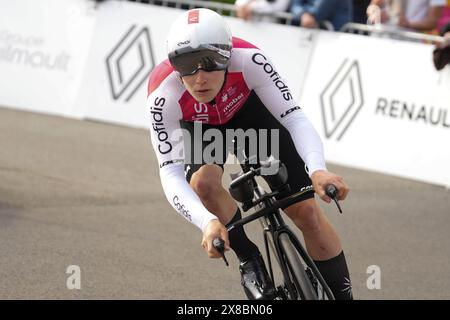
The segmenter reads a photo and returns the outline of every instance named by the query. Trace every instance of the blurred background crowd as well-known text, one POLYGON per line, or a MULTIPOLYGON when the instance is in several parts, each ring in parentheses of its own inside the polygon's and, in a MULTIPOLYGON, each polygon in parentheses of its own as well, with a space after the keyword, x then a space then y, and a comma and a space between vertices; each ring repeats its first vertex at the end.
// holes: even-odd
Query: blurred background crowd
MULTIPOLYGON (((210 7, 215 4, 221 14, 234 16, 249 21, 266 21, 299 26, 305 28, 317 28, 334 32, 349 31, 349 26, 355 27, 355 24, 372 26, 389 33, 391 37, 410 32, 433 36, 443 36, 439 41, 430 41, 436 44, 433 58, 436 68, 440 70, 445 67, 450 60, 450 0, 207 0, 128 0, 128 1, 188 9, 194 7, 201 7, 203 3, 209 2, 205 7, 210 7)), ((360 34, 370 34, 365 31, 359 31, 360 34)), ((102 3, 108 0, 95 0, 102 3)))
MULTIPOLYGON (((207 2, 220 2, 234 5, 235 11, 228 13, 246 20, 262 20, 292 24, 307 28, 318 28, 337 31, 341 30, 344 25, 351 22, 363 24, 380 24, 405 30, 435 34, 443 34, 449 29, 450 19, 450 0, 211 0, 207 2), (278 17, 290 17, 290 19, 282 19, 278 17)), ((187 7, 193 3, 200 3, 205 0, 166 1, 162 0, 131 0, 129 1, 160 5, 175 6, 178 1, 187 7)), ((96 0, 101 3, 106 0, 96 0)))

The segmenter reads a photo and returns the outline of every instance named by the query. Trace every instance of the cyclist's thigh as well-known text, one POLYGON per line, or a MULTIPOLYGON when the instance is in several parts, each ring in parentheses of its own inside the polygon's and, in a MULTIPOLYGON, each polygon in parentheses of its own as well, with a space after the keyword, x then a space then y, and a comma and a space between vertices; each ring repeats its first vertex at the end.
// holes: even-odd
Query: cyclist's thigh
MULTIPOLYGON (((283 126, 280 130, 279 159, 283 163, 286 165, 288 172, 288 182, 291 188, 290 192, 282 196, 287 196, 307 189, 312 187, 312 182, 309 177, 305 163, 299 155, 289 132, 283 126)), ((313 190, 305 193, 301 200, 304 200, 314 198, 314 194, 313 190)))
POLYGON ((197 168, 194 168, 195 172, 192 168, 189 173, 189 182, 192 187, 197 188, 201 188, 201 190, 206 190, 209 192, 222 185, 222 178, 224 170, 222 166, 214 164, 205 164, 197 168))

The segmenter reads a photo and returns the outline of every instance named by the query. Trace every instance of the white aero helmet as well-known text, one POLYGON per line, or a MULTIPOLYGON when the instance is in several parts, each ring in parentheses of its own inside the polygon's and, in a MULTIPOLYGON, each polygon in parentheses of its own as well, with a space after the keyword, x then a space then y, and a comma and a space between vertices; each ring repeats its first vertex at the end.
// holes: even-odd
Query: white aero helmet
POLYGON ((232 45, 232 38, 230 30, 223 17, 214 11, 207 9, 201 8, 186 11, 176 19, 171 27, 167 40, 167 48, 169 61, 176 71, 182 76, 190 75, 195 73, 201 69, 207 71, 225 70, 228 66, 231 55, 232 45))

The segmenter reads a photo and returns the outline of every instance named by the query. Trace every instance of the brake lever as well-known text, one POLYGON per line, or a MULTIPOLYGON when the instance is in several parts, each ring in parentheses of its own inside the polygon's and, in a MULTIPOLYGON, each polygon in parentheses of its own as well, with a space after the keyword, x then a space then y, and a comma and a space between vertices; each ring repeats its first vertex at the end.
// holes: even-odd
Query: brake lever
POLYGON ((343 212, 337 198, 337 188, 332 184, 331 184, 327 186, 326 187, 325 191, 327 195, 328 196, 333 199, 335 203, 338 208, 339 212, 342 214, 343 212))
POLYGON ((215 238, 213 241, 213 245, 216 250, 221 254, 224 261, 227 267, 229 264, 226 258, 224 253, 225 251, 225 242, 223 239, 219 238, 215 238))

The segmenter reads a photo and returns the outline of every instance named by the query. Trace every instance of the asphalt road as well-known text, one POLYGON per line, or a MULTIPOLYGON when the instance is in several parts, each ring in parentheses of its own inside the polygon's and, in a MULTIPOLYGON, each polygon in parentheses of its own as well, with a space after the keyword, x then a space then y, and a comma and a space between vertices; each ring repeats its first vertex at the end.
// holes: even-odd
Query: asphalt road
MULTIPOLYGON (((245 299, 239 280, 237 261, 232 254, 228 254, 231 266, 227 269, 221 260, 208 259, 200 246, 201 232, 180 217, 168 204, 160 186, 158 168, 147 131, 93 122, 73 120, 0 108, 0 299, 245 299), (79 266, 81 289, 68 289, 67 282, 73 277, 65 271, 72 265, 79 266)), ((445 188, 384 175, 341 167, 329 164, 330 169, 344 176, 351 188, 348 200, 343 203, 344 214, 340 216, 334 206, 322 205, 341 236, 349 265, 355 298, 360 299, 450 299, 450 240, 450 193, 445 188), (380 289, 368 289, 367 282, 372 265, 380 269, 380 289)), ((262 243, 259 224, 255 222, 247 227, 248 234, 258 245, 262 243)))

